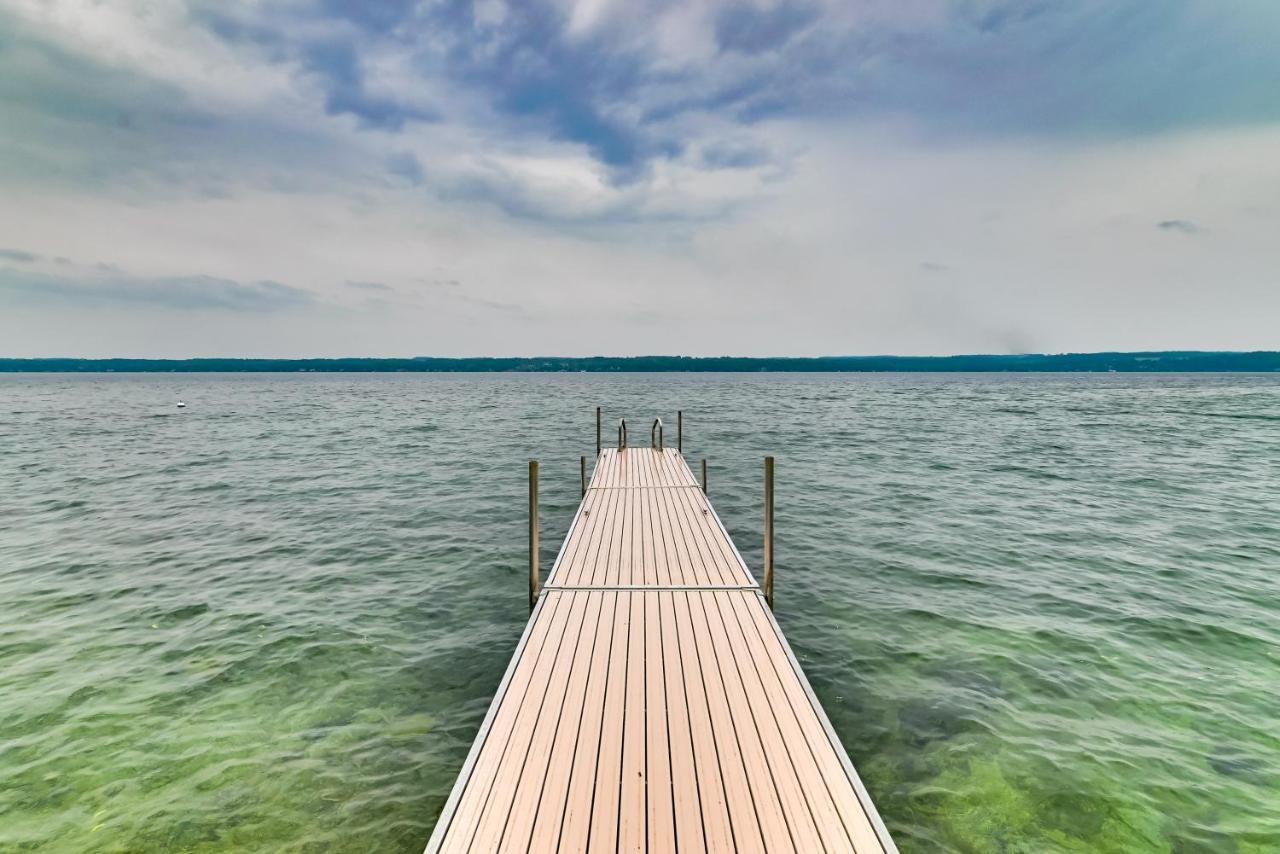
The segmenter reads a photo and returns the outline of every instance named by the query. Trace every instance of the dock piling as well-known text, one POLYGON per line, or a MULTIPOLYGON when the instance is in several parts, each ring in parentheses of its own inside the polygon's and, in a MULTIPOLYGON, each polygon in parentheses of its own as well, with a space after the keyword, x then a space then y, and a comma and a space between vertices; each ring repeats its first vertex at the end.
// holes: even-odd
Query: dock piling
POLYGON ((701 485, 705 496, 707 493, 707 462, 706 458, 701 458, 701 485))
POLYGON ((764 504, 764 553, 763 586, 764 595, 770 609, 774 609, 774 456, 765 456, 764 504))
POLYGON ((538 461, 532 459, 529 463, 529 605, 531 612, 537 601, 540 585, 539 534, 538 507, 538 461))
POLYGON ((602 408, 598 406, 596 408, 596 451, 597 459, 600 455, 602 446, 601 440, 602 408))
POLYGON ((677 449, 678 453, 683 454, 683 415, 682 411, 678 411, 677 416, 677 449))
POLYGON ((587 487, 586 459, 585 455, 580 457, 581 483, 581 496, 585 498, 587 487))

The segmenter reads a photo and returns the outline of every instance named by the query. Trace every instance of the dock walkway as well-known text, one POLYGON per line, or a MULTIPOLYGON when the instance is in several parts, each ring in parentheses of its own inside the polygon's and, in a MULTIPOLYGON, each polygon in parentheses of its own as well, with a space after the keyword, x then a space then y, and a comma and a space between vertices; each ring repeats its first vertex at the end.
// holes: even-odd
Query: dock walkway
POLYGON ((600 452, 591 483, 432 837, 426 852, 817 852, 896 853, 896 849, 735 546, 681 455, 672 449, 632 448, 600 452))

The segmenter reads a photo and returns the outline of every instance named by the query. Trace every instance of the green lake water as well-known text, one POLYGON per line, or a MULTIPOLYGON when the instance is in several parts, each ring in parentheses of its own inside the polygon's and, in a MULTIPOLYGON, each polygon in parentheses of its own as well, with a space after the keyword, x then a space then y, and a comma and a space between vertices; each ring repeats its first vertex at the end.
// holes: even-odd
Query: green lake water
POLYGON ((686 411, 686 455, 710 458, 710 496, 752 568, 760 567, 761 457, 777 455, 777 617, 903 852, 1280 852, 1280 377, 1210 375, 574 375, 260 375, 0 376, 0 852, 420 852, 526 622, 526 460, 541 459, 544 566, 548 568, 578 501, 578 456, 594 451, 594 406, 646 436, 648 419, 686 411))

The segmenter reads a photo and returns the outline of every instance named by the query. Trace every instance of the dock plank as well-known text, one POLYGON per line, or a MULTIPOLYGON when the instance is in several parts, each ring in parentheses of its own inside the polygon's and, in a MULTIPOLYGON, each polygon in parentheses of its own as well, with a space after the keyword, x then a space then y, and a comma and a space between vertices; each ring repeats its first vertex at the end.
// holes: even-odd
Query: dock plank
POLYGON ((608 661, 607 649, 614 630, 615 595, 593 597, 595 626, 589 647, 583 646, 587 653, 576 657, 569 690, 566 694, 563 713, 557 727, 545 778, 542 784, 536 814, 526 831, 517 824, 507 836, 514 843, 524 840, 529 851, 552 852, 556 850, 566 818, 568 799, 574 791, 571 781, 580 761, 591 768, 590 778, 583 770, 578 777, 580 790, 585 781, 594 777, 594 759, 598 742, 599 718, 602 713, 603 682, 608 661))
POLYGON ((896 849, 735 547, 680 456, 670 449, 609 449, 601 453, 587 491, 519 647, 430 840, 427 852, 557 851, 646 852, 840 852, 896 854, 896 849))
POLYGON ((644 617, 644 654, 645 764, 644 781, 646 789, 646 848, 658 851, 676 851, 676 828, 674 790, 671 766, 671 749, 668 731, 671 714, 667 704, 662 632, 657 591, 641 593, 644 617))
MULTIPOLYGON (((703 693, 700 704, 705 703, 706 716, 701 722, 709 730, 718 757, 736 850, 741 852, 764 851, 771 828, 757 815, 758 807, 752 789, 752 777, 742 753, 719 672, 717 652, 709 643, 704 630, 693 617, 701 609, 690 604, 690 593, 680 593, 675 598, 676 621, 682 644, 693 649, 692 661, 696 678, 692 689, 696 695, 699 682, 703 693)), ((772 850, 792 851, 789 846, 772 850)), ((757 778, 756 785, 765 783, 757 778)))
POLYGON ((699 851, 731 850, 731 841, 721 788, 706 794, 712 809, 705 807, 700 786, 680 649, 673 619, 673 592, 659 592, 654 595, 657 601, 658 627, 662 648, 661 657, 670 761, 675 835, 680 841, 681 850, 699 851), (722 827, 722 835, 716 836, 716 829, 722 827))
POLYGON ((750 587, 755 583, 711 507, 696 487, 636 487, 594 488, 589 491, 547 579, 546 587, 684 586, 750 587))
POLYGON ((626 603, 616 591, 599 594, 604 601, 602 613, 609 615, 607 635, 602 631, 600 637, 608 641, 598 645, 589 679, 590 687, 584 699, 584 708, 566 791, 562 823, 559 836, 555 836, 553 827, 547 825, 535 838, 533 849, 549 851, 562 850, 569 851, 584 850, 591 825, 605 712, 605 693, 613 657, 613 647, 626 626, 619 618, 621 609, 626 603))
POLYGON ((666 613, 676 639, 689 725, 697 787, 706 836, 707 852, 736 851, 736 839, 729 807, 730 799, 718 750, 699 657, 691 636, 691 625, 678 615, 687 612, 686 592, 668 594, 670 607, 666 613))
MULTIPOLYGON (((601 597, 582 597, 575 605, 585 611, 565 678, 563 692, 558 690, 558 681, 552 681, 544 707, 532 735, 498 850, 527 852, 535 828, 542 829, 534 820, 548 791, 561 792, 570 764, 567 756, 582 713, 587 681, 591 665, 603 601, 601 597)), ((483 837, 478 835, 476 844, 483 845, 483 837)))
POLYGON ((627 596, 630 607, 628 621, 628 654, 626 663, 625 696, 622 729, 622 758, 621 762, 617 851, 622 852, 642 852, 646 850, 648 814, 646 786, 648 779, 646 740, 647 736, 646 688, 647 684, 643 595, 638 593, 627 596))

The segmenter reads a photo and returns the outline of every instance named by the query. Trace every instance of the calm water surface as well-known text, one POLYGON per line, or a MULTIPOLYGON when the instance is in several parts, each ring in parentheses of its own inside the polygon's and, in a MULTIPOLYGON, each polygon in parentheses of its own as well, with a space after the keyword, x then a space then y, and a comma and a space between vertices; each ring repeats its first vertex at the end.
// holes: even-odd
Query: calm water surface
POLYGON ((750 565, 760 566, 760 457, 778 455, 778 618, 904 852, 1280 852, 1280 376, 331 375, 187 376, 0 376, 0 850, 66 852, 421 851, 525 622, 525 460, 542 460, 545 566, 563 536, 578 498, 578 455, 593 452, 593 406, 637 424, 686 410, 688 456, 711 458, 711 496, 750 565))

